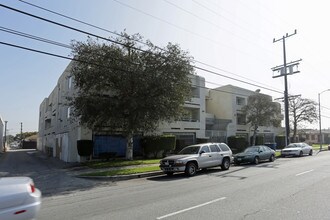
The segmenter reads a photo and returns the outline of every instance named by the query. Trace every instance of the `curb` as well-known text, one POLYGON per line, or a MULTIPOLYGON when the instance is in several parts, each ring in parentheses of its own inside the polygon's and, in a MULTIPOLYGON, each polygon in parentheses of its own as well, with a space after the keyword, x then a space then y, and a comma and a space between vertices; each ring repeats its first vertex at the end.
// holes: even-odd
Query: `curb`
POLYGON ((149 177, 157 176, 165 174, 161 171, 157 171, 155 172, 150 172, 134 174, 126 175, 107 176, 88 176, 78 175, 75 177, 82 178, 90 179, 103 180, 119 181, 124 180, 135 179, 149 177))

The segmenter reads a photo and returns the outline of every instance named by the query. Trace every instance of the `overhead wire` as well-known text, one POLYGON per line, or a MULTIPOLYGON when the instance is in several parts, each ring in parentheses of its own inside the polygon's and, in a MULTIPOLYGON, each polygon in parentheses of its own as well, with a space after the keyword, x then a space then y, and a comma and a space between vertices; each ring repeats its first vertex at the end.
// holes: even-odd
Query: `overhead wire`
MULTIPOLYGON (((106 29, 92 24, 75 18, 65 15, 62 13, 57 12, 37 5, 35 4, 30 3, 23 0, 17 0, 19 1, 29 5, 48 12, 74 21, 79 23, 84 24, 88 26, 114 34, 118 36, 123 37, 123 35, 106 29)), ((225 70, 221 68, 213 66, 214 65, 207 64, 204 62, 199 61, 194 59, 194 62, 197 63, 216 69, 220 71, 225 72, 229 74, 234 75, 236 76, 252 82, 261 84, 270 88, 277 89, 275 88, 270 86, 256 81, 250 79, 246 77, 244 77, 238 74, 236 74, 230 71, 225 70)), ((142 41, 134 39, 132 39, 136 42, 146 45, 146 43, 142 41)), ((156 48, 164 51, 165 49, 155 46, 156 48)))
POLYGON ((182 30, 188 33, 199 37, 203 39, 207 40, 212 43, 217 45, 226 47, 232 50, 234 50, 243 54, 245 54, 249 57, 253 56, 260 60, 266 61, 264 60, 266 59, 262 56, 263 57, 256 57, 253 53, 249 53, 245 51, 240 50, 234 47, 232 47, 228 45, 205 36, 195 32, 191 31, 190 30, 170 22, 158 17, 146 12, 139 9, 128 4, 122 2, 118 0, 112 0, 115 2, 123 6, 131 9, 140 13, 148 16, 174 27, 180 30, 182 30))
MULTIPOLYGON (((7 28, 1 27, 1 31, 4 31, 10 33, 14 33, 21 36, 26 37, 28 37, 35 40, 44 41, 42 42, 53 44, 57 46, 60 46, 72 49, 72 47, 65 44, 43 38, 37 37, 32 35, 17 31, 7 28)), ((63 56, 49 53, 44 51, 41 51, 16 45, 11 44, 3 42, 0 43, 9 46, 17 47, 18 48, 40 53, 47 55, 55 56, 61 58, 78 61, 76 59, 63 56)), ((214 74, 234 80, 251 85, 275 92, 281 93, 283 93, 275 90, 271 90, 268 88, 264 87, 260 87, 260 85, 253 84, 240 80, 217 73, 197 66, 193 66, 194 68, 207 72, 214 74)), ((88 32, 82 31, 75 28, 70 27, 66 25, 60 24, 56 22, 53 23, 76 31, 78 31, 86 34, 90 34, 88 32)), ((218 68, 213 66, 197 61, 198 62, 213 68, 218 68)), ((107 39, 109 38, 103 38, 110 41, 114 43, 120 43, 113 40, 107 39)), ((219 70, 233 74, 235 74, 228 71, 221 69, 219 70)), ((94 37, 102 38, 101 36, 95 35, 94 37)), ((39 18, 39 16, 35 16, 32 17, 39 18)), ((0 6, 4 6, 1 3, 0 6)), ((27 15, 31 15, 28 12, 27 15)), ((54 22, 50 21, 48 21, 52 23, 54 22)), ((80 61, 78 62, 82 62, 84 61, 80 61)), ((210 88, 204 87, 208 89, 210 88)), ((117 34, 120 36, 122 35, 117 34)), ((242 76, 237 75, 240 77, 242 76)), ((225 91, 220 90, 223 92, 225 91)), ((18 0, 21 1, 23 0, 18 0)), ((45 20, 46 21, 49 19, 45 20)), ((112 31, 107 31, 110 32, 112 31)), ((217 90, 219 89, 214 89, 217 90)))
MULTIPOLYGON (((14 11, 20 13, 39 19, 43 21, 47 22, 75 31, 98 38, 117 44, 122 45, 120 46, 128 46, 120 42, 103 37, 89 32, 85 31, 66 25, 47 19, 16 9, 11 7, 0 4, 0 6, 14 11)), ((271 89, 270 89, 267 87, 262 86, 244 81, 242 80, 236 79, 232 77, 227 76, 223 74, 217 73, 214 71, 208 70, 204 68, 196 66, 197 65, 191 65, 195 68, 201 70, 201 71, 210 73, 227 78, 233 80, 250 85, 258 87, 271 91, 279 93, 283 93, 282 92, 271 89)), ((130 48, 138 50, 142 52, 147 52, 144 50, 136 47, 132 47, 130 48)))

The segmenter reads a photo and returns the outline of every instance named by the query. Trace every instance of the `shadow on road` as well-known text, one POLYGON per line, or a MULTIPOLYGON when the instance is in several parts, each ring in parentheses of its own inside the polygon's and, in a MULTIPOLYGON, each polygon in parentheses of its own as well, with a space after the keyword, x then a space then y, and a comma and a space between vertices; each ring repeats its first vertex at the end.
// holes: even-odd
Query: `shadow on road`
POLYGON ((57 195, 70 194, 74 192, 90 190, 95 187, 104 186, 111 186, 116 185, 116 183, 107 181, 101 181, 85 179, 75 177, 77 169, 83 169, 79 163, 66 163, 56 158, 48 157, 39 151, 33 150, 13 150, 7 152, 0 157, 0 177, 17 176, 28 176, 33 179, 37 188, 41 190, 43 197, 47 197, 57 195))

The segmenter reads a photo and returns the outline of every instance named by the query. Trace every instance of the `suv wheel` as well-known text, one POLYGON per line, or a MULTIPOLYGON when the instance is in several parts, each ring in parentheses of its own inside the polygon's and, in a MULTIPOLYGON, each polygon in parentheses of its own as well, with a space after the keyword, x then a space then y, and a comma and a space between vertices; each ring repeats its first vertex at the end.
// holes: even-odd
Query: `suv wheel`
POLYGON ((228 158, 224 158, 221 165, 221 169, 226 170, 228 170, 230 166, 230 160, 228 158))
POLYGON ((197 167, 195 163, 191 162, 190 162, 188 163, 187 163, 185 171, 185 174, 189 176, 193 176, 195 175, 197 171, 197 167))

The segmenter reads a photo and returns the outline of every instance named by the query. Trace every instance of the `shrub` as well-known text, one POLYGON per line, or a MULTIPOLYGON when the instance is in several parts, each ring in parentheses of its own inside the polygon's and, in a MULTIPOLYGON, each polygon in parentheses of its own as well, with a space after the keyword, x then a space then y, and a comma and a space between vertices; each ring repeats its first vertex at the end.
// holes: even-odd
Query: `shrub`
POLYGON ((285 146, 285 136, 281 135, 279 135, 275 137, 275 141, 277 145, 278 150, 279 149, 283 149, 285 146))
POLYGON ((229 147, 230 147, 233 152, 233 153, 237 153, 243 151, 248 145, 247 141, 246 141, 245 137, 239 136, 231 136, 227 138, 227 142, 229 147))
MULTIPOLYGON (((264 145, 264 136, 258 135, 256 137, 255 145, 264 145)), ((253 136, 251 136, 250 138, 250 142, 252 145, 253 136)))
POLYGON ((93 141, 91 140, 77 140, 77 148, 79 156, 90 156, 93 152, 93 141))
POLYGON ((144 153, 145 156, 149 156, 150 154, 154 157, 152 158, 157 158, 160 153, 163 153, 163 155, 169 152, 169 151, 173 151, 175 148, 176 143, 176 139, 174 135, 168 135, 164 136, 147 136, 143 138, 142 137, 141 143, 144 153))

